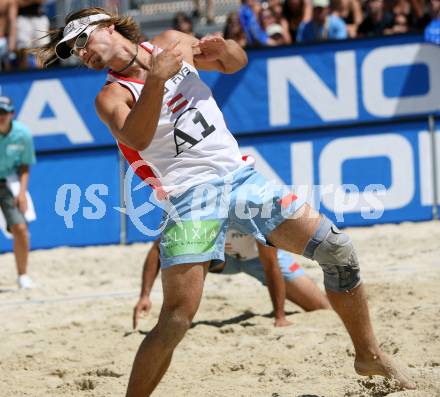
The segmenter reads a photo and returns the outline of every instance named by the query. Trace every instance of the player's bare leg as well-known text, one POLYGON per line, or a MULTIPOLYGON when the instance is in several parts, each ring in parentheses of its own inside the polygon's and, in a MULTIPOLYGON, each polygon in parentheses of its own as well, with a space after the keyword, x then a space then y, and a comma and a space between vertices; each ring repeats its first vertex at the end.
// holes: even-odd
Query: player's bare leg
POLYGON ((170 364, 173 352, 186 333, 199 306, 203 289, 204 280, 209 262, 193 264, 179 265, 172 266, 162 271, 162 283, 164 298, 162 309, 157 324, 144 340, 140 346, 134 361, 126 396, 131 397, 145 397, 151 394, 166 372, 170 364))
MULTIPOLYGON (((367 301, 363 285, 359 285, 349 291, 338 292, 326 289, 329 300, 333 308, 341 318, 352 340, 356 352, 355 369, 360 375, 379 375, 397 380, 403 388, 414 389, 416 385, 386 354, 381 351, 374 335, 370 319, 367 301)), ((278 248, 290 251, 302 255, 310 239, 314 237, 321 223, 319 214, 306 204, 294 219, 288 219, 278 226, 268 237, 269 241, 278 248)))
POLYGON ((311 279, 305 275, 303 275, 285 282, 286 290, 286 298, 290 301, 301 307, 304 311, 311 311, 323 309, 330 309, 331 307, 329 302, 325 295, 311 279))
POLYGON ((411 380, 404 370, 398 367, 386 354, 381 351, 375 338, 370 318, 364 286, 362 284, 350 291, 345 293, 340 293, 327 290, 327 294, 334 309, 342 319, 354 345, 356 355, 354 365, 356 372, 360 375, 368 376, 375 375, 379 375, 396 379, 402 387, 412 389, 416 387, 415 383, 411 380))

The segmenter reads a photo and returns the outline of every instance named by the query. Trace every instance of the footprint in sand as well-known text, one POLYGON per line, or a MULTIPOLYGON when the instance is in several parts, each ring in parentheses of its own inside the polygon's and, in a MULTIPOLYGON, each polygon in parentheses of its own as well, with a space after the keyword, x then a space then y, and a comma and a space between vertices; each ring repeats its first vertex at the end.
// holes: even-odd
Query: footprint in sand
POLYGON ((75 383, 79 389, 79 390, 84 391, 89 390, 93 390, 96 388, 97 384, 97 382, 92 379, 88 378, 82 378, 84 379, 76 380, 75 383))

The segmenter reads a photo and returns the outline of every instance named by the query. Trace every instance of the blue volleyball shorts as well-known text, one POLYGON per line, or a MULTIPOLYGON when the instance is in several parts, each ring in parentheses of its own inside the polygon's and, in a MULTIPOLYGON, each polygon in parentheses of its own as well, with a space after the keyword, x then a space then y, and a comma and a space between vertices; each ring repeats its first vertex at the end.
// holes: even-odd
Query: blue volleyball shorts
POLYGON ((269 246, 266 238, 278 225, 288 218, 294 216, 295 212, 302 207, 305 201, 296 195, 294 187, 277 185, 269 181, 261 174, 249 166, 243 166, 225 177, 212 180, 206 183, 192 187, 179 195, 175 195, 168 198, 163 206, 164 212, 161 225, 160 256, 162 269, 175 265, 211 261, 215 263, 224 262, 225 257, 224 250, 226 231, 230 227, 252 236, 258 241, 269 246))

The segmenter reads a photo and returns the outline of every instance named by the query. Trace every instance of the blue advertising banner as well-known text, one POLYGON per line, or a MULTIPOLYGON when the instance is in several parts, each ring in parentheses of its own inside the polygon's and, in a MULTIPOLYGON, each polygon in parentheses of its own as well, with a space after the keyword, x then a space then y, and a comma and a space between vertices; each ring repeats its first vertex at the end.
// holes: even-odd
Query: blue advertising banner
MULTIPOLYGON (((77 246, 99 244, 119 243, 121 227, 120 222, 120 212, 116 209, 120 204, 120 190, 118 160, 118 154, 116 150, 96 150, 79 153, 59 154, 49 154, 38 156, 36 165, 32 167, 29 188, 36 213, 37 219, 29 224, 32 248, 48 248, 62 245, 77 246)), ((0 246, 2 252, 11 250, 12 246, 11 236, 6 234, 5 230, 0 230, 0 246)))
POLYGON ((270 179, 279 184, 298 185, 299 194, 306 194, 310 203, 341 226, 369 225, 379 223, 428 220, 432 219, 433 187, 430 137, 427 123, 419 122, 381 126, 352 128, 344 129, 343 133, 336 130, 323 132, 315 131, 299 134, 283 134, 269 135, 239 138, 242 153, 252 155, 256 160, 256 167, 270 179))
POLYGON ((92 71, 85 68, 56 69, 44 71, 34 71, 18 73, 0 73, 0 84, 3 95, 10 96, 14 102, 17 119, 29 127, 34 137, 35 146, 38 151, 66 149, 72 148, 106 146, 115 144, 114 139, 97 116, 94 104, 95 97, 105 82, 105 74, 92 71))
MULTIPOLYGON (((432 219, 432 207, 434 202, 431 153, 432 149, 430 136, 427 122, 413 122, 384 126, 353 128, 346 129, 342 134, 338 131, 312 131, 301 134, 280 133, 253 137, 242 136, 239 140, 242 153, 253 156, 256 161, 256 168, 276 184, 295 185, 298 193, 307 196, 308 202, 335 222, 340 226, 363 226, 379 223, 428 220, 432 219)), ((146 187, 132 193, 130 197, 134 211, 128 222, 127 232, 128 242, 147 241, 155 238, 160 225, 161 211, 154 200, 150 188, 146 187)), ((139 185, 140 179, 134 177, 132 187, 139 185)), ((440 155, 440 143, 437 148, 440 155)), ((438 137, 440 142, 440 131, 438 137)))
MULTIPOLYGON (((224 75, 217 73, 200 73, 202 77, 213 90, 216 99, 223 111, 231 130, 238 135, 249 133, 276 131, 290 131, 389 120, 438 113, 440 109, 440 75, 437 71, 440 57, 440 47, 423 43, 420 36, 405 35, 364 40, 334 42, 313 45, 272 48, 248 51, 249 65, 241 72, 231 75, 224 75)), ((105 82, 105 72, 98 73, 82 68, 0 74, 0 84, 3 94, 11 96, 15 102, 18 120, 29 126, 34 135, 37 151, 114 145, 114 140, 97 116, 94 105, 95 96, 105 82)))
MULTIPOLYGON (((434 201, 434 191, 432 163, 432 138, 428 130, 427 122, 413 122, 384 126, 350 128, 343 131, 329 130, 325 132, 315 131, 299 134, 280 133, 239 138, 242 153, 252 155, 256 160, 256 168, 277 184, 297 185, 299 194, 306 195, 309 202, 341 226, 366 225, 379 223, 428 220, 432 218, 432 208, 434 201)), ((118 165, 118 153, 111 149, 65 154, 48 154, 39 156, 37 164, 32 168, 30 188, 38 219, 30 224, 33 248, 45 248, 63 245, 83 245, 116 243, 120 242, 121 222, 120 205, 127 214, 127 242, 150 241, 157 237, 162 212, 149 187, 145 186, 137 176, 126 173, 125 204, 120 204, 120 181, 118 165)), ((11 240, 7 239, 3 230, 0 234, 0 244, 2 251, 11 249, 11 240)), ((437 134, 437 152, 440 156, 440 130, 437 134)))

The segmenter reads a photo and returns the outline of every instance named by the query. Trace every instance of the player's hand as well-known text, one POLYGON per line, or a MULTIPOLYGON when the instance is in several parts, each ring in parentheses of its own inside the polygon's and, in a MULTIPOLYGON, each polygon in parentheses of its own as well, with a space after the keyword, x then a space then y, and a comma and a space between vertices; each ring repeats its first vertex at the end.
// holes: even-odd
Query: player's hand
POLYGON ((22 214, 26 213, 28 206, 26 195, 25 193, 21 193, 16 197, 15 201, 16 205, 22 214))
POLYGON ((154 46, 151 59, 150 70, 149 75, 158 79, 161 81, 166 81, 177 73, 178 73, 182 66, 183 62, 183 55, 181 51, 177 48, 180 42, 176 40, 174 41, 160 53, 158 53, 158 47, 154 46))
POLYGON ((288 320, 287 320, 285 316, 281 317, 275 318, 274 326, 277 327, 284 327, 292 325, 293 323, 288 320))
POLYGON ((147 295, 143 297, 139 298, 139 300, 135 306, 133 312, 133 329, 137 329, 138 322, 142 312, 145 312, 147 315, 151 308, 152 304, 150 299, 147 295))
POLYGON ((208 35, 199 40, 198 42, 192 45, 193 49, 194 59, 202 61, 213 61, 221 58, 225 54, 227 50, 227 46, 226 42, 224 38, 220 36, 212 36, 208 35))

